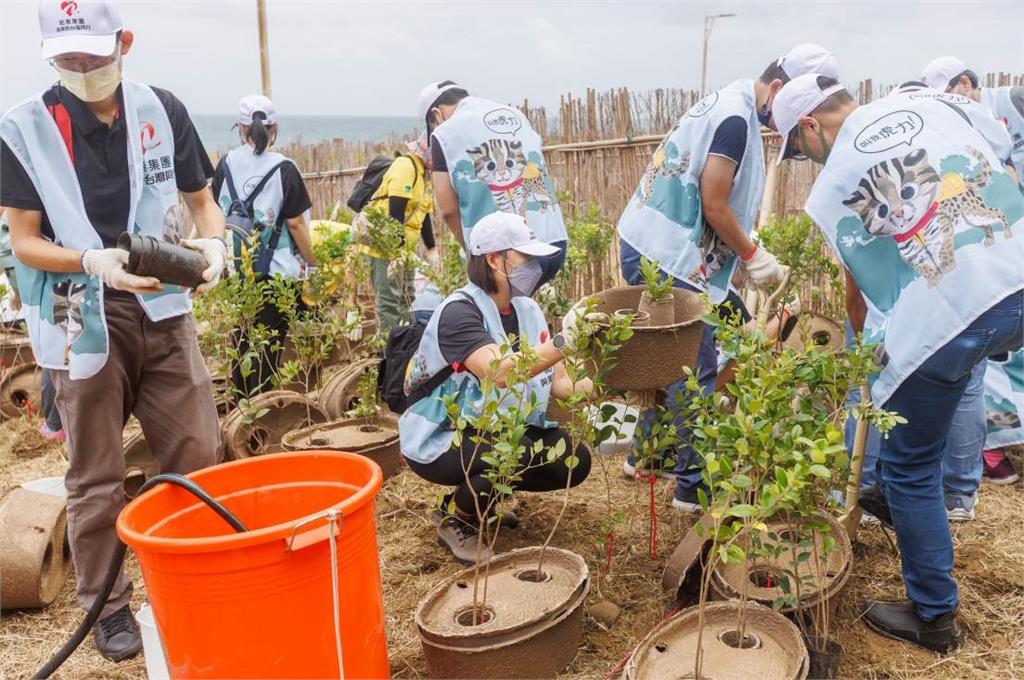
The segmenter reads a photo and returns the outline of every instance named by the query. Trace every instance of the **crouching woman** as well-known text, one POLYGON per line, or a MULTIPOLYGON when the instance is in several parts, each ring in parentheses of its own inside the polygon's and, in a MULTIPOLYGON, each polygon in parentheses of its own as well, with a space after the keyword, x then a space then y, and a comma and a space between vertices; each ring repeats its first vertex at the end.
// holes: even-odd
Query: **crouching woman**
MULTIPOLYGON (((590 452, 582 445, 572 452, 568 435, 545 417, 549 398, 565 398, 573 391, 592 391, 590 381, 571 382, 566 372, 562 353, 575 347, 575 322, 564 325, 562 332, 550 338, 543 312, 531 297, 543 272, 538 259, 553 254, 556 248, 534 239, 522 216, 498 212, 481 219, 471 231, 468 268, 469 284, 446 298, 431 317, 407 374, 406 391, 413 403, 398 421, 402 452, 411 470, 430 482, 454 488, 448 496, 456 511, 450 516, 436 515, 439 542, 461 563, 468 564, 491 557, 486 545, 478 546, 478 512, 490 504, 492 488, 487 462, 491 433, 466 430, 457 445, 444 398, 453 396, 462 416, 473 417, 481 412, 485 399, 480 382, 490 377, 501 392, 521 356, 502 356, 501 347, 512 339, 512 352, 519 353, 523 343, 529 343, 535 357, 527 383, 516 388, 524 394, 512 404, 502 403, 498 408, 519 408, 535 399, 536 408, 528 414, 519 476, 509 485, 516 491, 550 491, 580 484, 590 472, 590 452), (547 463, 547 452, 564 441, 565 454, 547 463), (574 452, 575 465, 566 465, 574 452), (535 442, 543 442, 538 452, 535 442)), ((515 525, 516 519, 507 512, 501 516, 502 525, 515 525)))

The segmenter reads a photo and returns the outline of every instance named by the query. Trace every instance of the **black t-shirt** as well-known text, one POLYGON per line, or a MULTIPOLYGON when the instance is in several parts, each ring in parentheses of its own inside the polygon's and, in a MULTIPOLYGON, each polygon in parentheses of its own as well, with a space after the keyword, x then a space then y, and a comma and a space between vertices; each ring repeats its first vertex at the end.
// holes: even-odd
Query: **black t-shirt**
MULTIPOLYGON (((471 354, 481 347, 496 343, 485 327, 482 313, 473 301, 466 299, 452 301, 445 306, 438 321, 438 336, 439 346, 442 356, 449 365, 457 364, 462 365, 471 354)), ((514 308, 510 308, 509 312, 500 314, 505 334, 518 336, 513 349, 517 349, 519 330, 518 319, 514 308)))
MULTIPOLYGON (((286 220, 301 216, 307 210, 311 208, 311 201, 305 184, 297 167, 291 162, 287 162, 276 171, 280 173, 282 183, 283 201, 280 210, 281 217, 286 220)), ((211 187, 215 200, 219 199, 224 180, 223 167, 226 156, 221 158, 217 165, 211 187)), ((238 198, 244 199, 245 195, 238 198)))
POLYGON ((436 137, 432 135, 430 140, 431 160, 431 172, 448 172, 447 163, 441 144, 437 141, 436 137))
POLYGON ((716 130, 709 149, 708 154, 722 156, 732 160, 737 164, 734 173, 738 171, 744 155, 747 139, 747 122, 741 116, 730 116, 721 123, 716 130))
MULTIPOLYGON (((129 137, 123 117, 119 114, 109 126, 100 121, 82 101, 57 84, 43 94, 43 102, 48 106, 62 103, 68 112, 71 122, 75 170, 82 192, 87 216, 101 238, 104 247, 114 247, 119 235, 125 231, 130 210, 130 179, 128 171, 127 143, 129 137)), ((174 173, 178 190, 185 192, 194 192, 202 189, 213 174, 213 167, 184 105, 171 92, 153 87, 154 92, 165 108, 174 134, 174 173)), ((54 234, 40 197, 21 163, 5 143, 0 142, 0 206, 43 211, 42 230, 44 235, 53 240, 54 234)), ((119 110, 123 110, 123 94, 118 88, 119 110)), ((137 134, 132 132, 131 139, 137 144, 137 134)))

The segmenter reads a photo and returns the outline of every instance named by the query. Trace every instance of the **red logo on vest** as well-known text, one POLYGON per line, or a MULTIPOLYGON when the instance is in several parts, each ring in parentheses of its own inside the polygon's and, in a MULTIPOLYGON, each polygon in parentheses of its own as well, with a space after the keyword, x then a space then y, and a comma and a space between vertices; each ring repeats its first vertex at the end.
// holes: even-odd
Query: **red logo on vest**
POLYGON ((161 144, 161 140, 155 140, 156 131, 153 125, 148 122, 143 122, 141 125, 141 146, 144 153, 157 147, 161 144))
POLYGON ((78 13, 78 3, 73 0, 65 0, 60 3, 60 8, 66 15, 70 17, 74 14, 78 13))

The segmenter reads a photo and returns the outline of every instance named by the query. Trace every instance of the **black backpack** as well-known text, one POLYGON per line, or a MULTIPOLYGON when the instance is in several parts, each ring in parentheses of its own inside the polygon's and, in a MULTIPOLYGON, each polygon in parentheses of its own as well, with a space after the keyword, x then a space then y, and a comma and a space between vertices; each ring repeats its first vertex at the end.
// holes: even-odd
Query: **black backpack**
POLYGON ((256 222, 254 216, 254 202, 270 179, 289 160, 285 160, 272 167, 245 199, 240 199, 237 193, 229 166, 225 159, 221 164, 224 180, 231 201, 225 219, 226 226, 234 236, 234 252, 236 271, 240 266, 243 245, 248 247, 254 233, 258 235, 254 248, 250 255, 253 271, 258 276, 268 276, 274 252, 278 246, 284 225, 284 220, 280 213, 272 226, 256 222))
MULTIPOLYGON (((427 322, 417 321, 409 325, 399 325, 390 329, 384 354, 378 369, 378 392, 382 399, 394 413, 401 414, 414 404, 427 396, 454 373, 454 369, 448 365, 411 394, 407 395, 404 390, 406 375, 409 364, 419 348, 421 339, 427 326, 427 322)), ((472 301, 468 295, 460 293, 464 297, 472 301)))
MULTIPOLYGON (((385 156, 377 156, 370 161, 362 176, 353 189, 347 202, 347 206, 356 213, 362 211, 382 184, 384 175, 397 158, 385 156)), ((414 167, 417 172, 417 181, 419 178, 418 167, 413 160, 414 167)))

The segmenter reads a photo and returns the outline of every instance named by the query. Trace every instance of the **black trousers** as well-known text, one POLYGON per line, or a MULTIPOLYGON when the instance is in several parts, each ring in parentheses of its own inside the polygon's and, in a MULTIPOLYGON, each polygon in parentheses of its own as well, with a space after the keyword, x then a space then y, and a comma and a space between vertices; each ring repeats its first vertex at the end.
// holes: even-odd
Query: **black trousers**
MULTIPOLYGON (((521 474, 521 479, 512 483, 513 489, 520 491, 543 492, 578 485, 586 479, 591 469, 590 452, 584 445, 578 446, 575 453, 579 463, 571 470, 564 463, 569 454, 570 441, 567 434, 560 428, 545 429, 528 425, 523 442, 526 448, 521 467, 531 466, 521 474), (547 450, 556 445, 559 440, 565 440, 566 451, 561 457, 550 463, 545 462, 547 450), (536 441, 543 441, 543 446, 539 454, 533 455, 533 447, 536 441)), ((467 430, 459 447, 450 449, 433 462, 425 464, 406 458, 407 464, 416 474, 433 483, 455 487, 452 494, 456 506, 461 513, 472 516, 477 514, 474 496, 478 496, 481 509, 488 505, 492 485, 485 475, 489 466, 480 459, 492 449, 486 441, 479 444, 473 441, 476 431, 467 430)))
MULTIPOLYGON (((238 392, 235 398, 250 397, 272 389, 281 354, 288 330, 288 321, 271 299, 266 299, 258 313, 254 325, 263 325, 270 333, 270 345, 258 351, 252 363, 252 370, 247 376, 243 376, 240 365, 236 364, 232 368, 232 382, 238 392)), ((238 331, 235 336, 235 342, 241 358, 250 350, 248 336, 238 331)), ((299 297, 295 303, 300 313, 306 310, 306 306, 299 297)))

